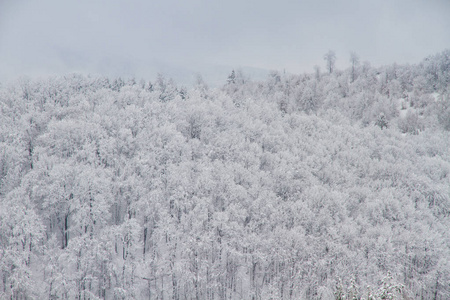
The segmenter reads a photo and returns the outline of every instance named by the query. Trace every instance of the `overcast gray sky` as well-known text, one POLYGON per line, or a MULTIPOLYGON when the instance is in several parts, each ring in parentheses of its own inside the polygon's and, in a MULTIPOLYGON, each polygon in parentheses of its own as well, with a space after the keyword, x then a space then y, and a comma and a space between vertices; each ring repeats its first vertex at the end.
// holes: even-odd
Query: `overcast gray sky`
POLYGON ((293 73, 312 72, 314 65, 320 65, 324 69, 323 55, 330 49, 336 51, 338 68, 348 67, 349 53, 354 50, 363 60, 369 61, 374 65, 397 63, 416 63, 425 57, 450 47, 450 0, 444 0, 279 0, 183 0, 148 1, 140 0, 0 0, 0 81, 23 75, 37 75, 60 74, 72 72, 143 77, 150 79, 160 70, 171 75, 178 73, 186 75, 192 72, 209 72, 215 68, 219 70, 242 67, 283 70, 293 73))

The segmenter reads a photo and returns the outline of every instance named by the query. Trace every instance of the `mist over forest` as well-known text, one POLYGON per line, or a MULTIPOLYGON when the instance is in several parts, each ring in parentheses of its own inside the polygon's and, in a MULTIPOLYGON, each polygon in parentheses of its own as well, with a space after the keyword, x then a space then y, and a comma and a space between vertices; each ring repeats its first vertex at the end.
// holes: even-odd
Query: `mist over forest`
POLYGON ((336 55, 331 51, 325 55, 326 68, 298 75, 272 71, 265 81, 253 80, 240 70, 231 70, 220 87, 210 87, 200 75, 192 87, 183 87, 161 74, 153 81, 72 74, 38 79, 23 78, 0 85, 0 299, 175 299, 450 299, 450 49, 429 56, 418 64, 374 67, 352 53, 347 69, 335 69, 336 55))

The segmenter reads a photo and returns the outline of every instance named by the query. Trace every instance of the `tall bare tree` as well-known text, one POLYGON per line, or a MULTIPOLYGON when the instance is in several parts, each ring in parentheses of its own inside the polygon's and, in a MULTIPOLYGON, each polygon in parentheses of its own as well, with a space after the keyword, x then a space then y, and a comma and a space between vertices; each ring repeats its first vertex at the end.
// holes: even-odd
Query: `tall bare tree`
POLYGON ((326 61, 327 65, 327 69, 328 69, 330 74, 333 73, 335 65, 336 57, 336 55, 334 51, 333 50, 329 50, 324 56, 324 60, 326 61))
POLYGON ((351 52, 350 55, 350 60, 352 69, 351 70, 351 74, 352 82, 354 82, 356 78, 356 68, 358 65, 360 60, 358 55, 354 52, 351 52))

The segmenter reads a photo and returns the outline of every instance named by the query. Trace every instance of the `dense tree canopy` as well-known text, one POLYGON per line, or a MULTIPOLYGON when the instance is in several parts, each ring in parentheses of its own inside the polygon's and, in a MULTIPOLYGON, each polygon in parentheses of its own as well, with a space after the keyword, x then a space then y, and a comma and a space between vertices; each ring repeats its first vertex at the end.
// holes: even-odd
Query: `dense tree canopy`
POLYGON ((0 298, 28 299, 345 299, 362 296, 381 300, 401 295, 415 299, 450 299, 450 54, 448 50, 425 59, 420 65, 396 65, 374 68, 353 58, 349 69, 321 74, 288 75, 272 72, 266 82, 254 82, 234 70, 221 88, 211 88, 199 77, 195 87, 188 90, 159 75, 155 82, 88 77, 76 75, 38 80, 23 79, 0 87, 0 298))

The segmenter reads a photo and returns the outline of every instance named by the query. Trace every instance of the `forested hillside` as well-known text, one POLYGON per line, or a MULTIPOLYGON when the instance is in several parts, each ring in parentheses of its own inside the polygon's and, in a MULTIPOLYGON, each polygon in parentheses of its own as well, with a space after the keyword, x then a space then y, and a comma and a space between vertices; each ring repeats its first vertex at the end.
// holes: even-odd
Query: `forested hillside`
POLYGON ((0 86, 0 299, 353 299, 388 299, 388 292, 400 299, 450 299, 450 50, 428 57, 418 65, 393 65, 375 68, 355 60, 347 70, 316 70, 315 74, 292 75, 273 72, 265 82, 253 82, 240 72, 231 72, 221 88, 209 88, 201 78, 189 90, 160 75, 154 82, 70 75, 38 80, 23 79, 0 86))

